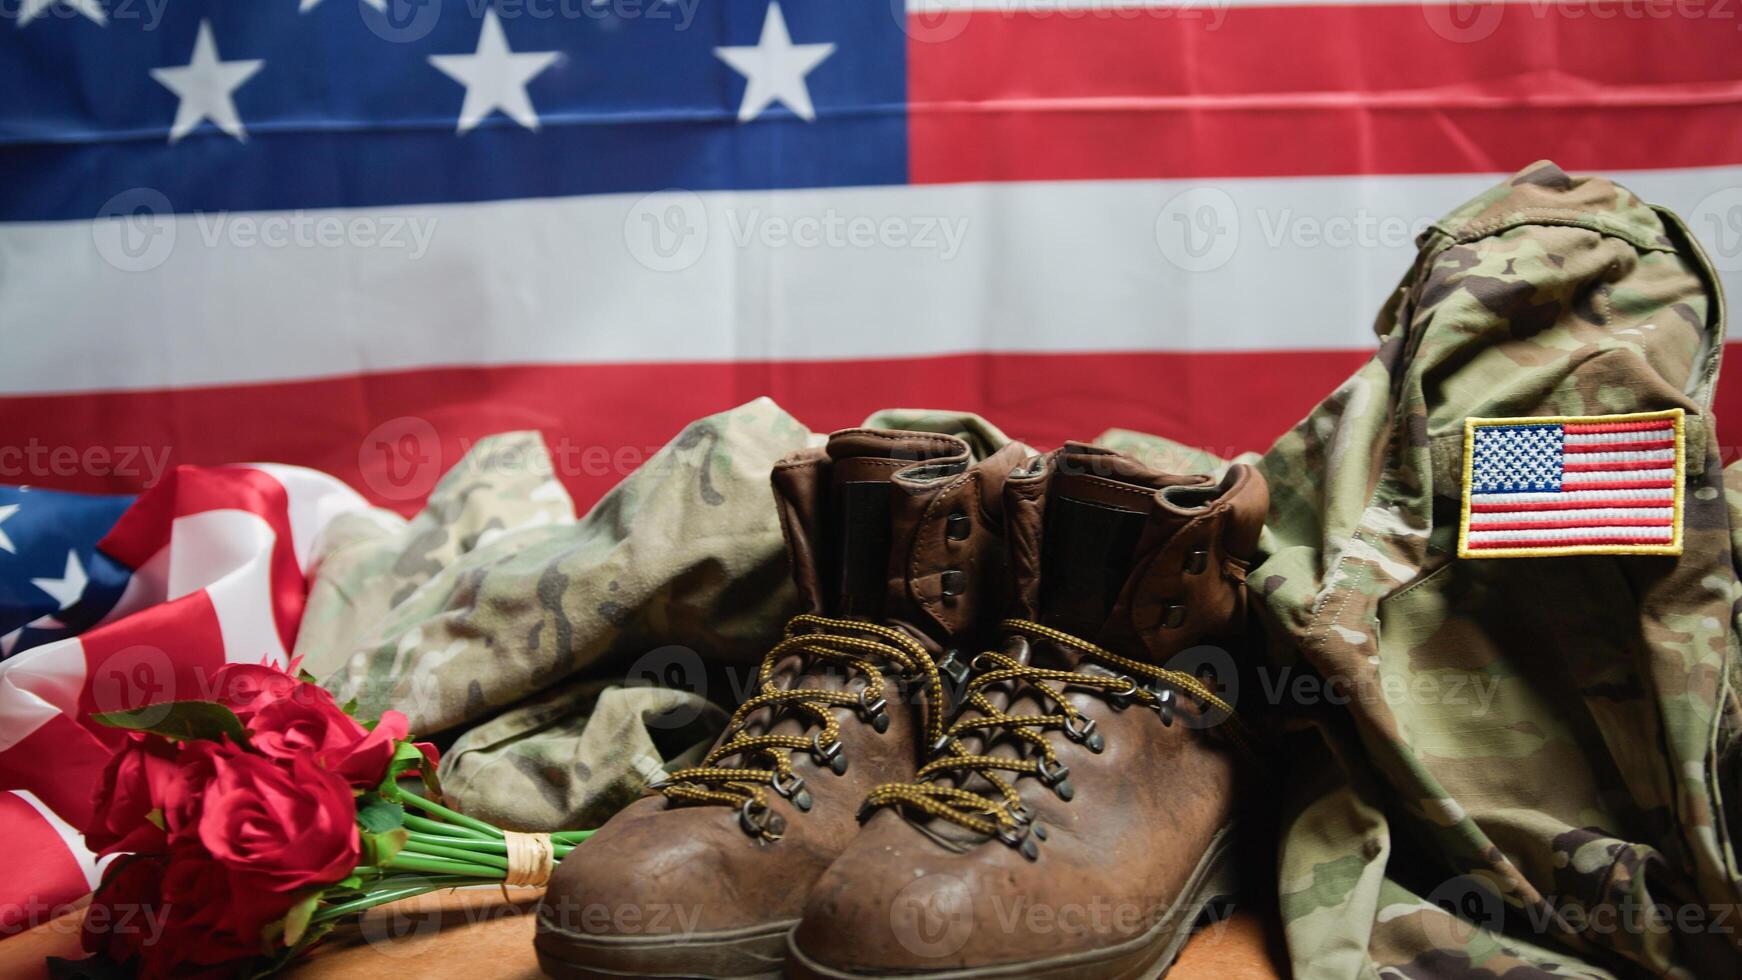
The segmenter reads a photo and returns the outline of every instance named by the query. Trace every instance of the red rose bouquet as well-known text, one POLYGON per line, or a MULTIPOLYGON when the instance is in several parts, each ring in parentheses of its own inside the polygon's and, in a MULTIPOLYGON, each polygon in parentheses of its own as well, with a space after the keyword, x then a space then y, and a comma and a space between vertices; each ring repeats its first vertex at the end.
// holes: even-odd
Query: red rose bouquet
POLYGON ((440 805, 433 746, 409 741, 405 715, 391 710, 374 723, 360 722, 321 687, 265 666, 230 665, 214 676, 215 700, 170 702, 96 716, 103 724, 130 730, 97 786, 86 842, 99 855, 120 854, 106 869, 84 920, 84 949, 150 978, 174 976, 232 977, 268 974, 295 958, 342 921, 370 907, 442 888, 481 883, 542 884, 552 865, 591 832, 540 835, 505 832, 440 805), (427 797, 403 788, 400 779, 421 775, 427 797))

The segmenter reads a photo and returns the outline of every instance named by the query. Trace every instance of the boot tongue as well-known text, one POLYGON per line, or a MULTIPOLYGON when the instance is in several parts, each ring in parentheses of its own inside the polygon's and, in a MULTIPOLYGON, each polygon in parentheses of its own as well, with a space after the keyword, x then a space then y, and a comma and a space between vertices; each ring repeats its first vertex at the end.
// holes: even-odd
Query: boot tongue
POLYGON ((835 615, 865 619, 908 618, 905 561, 924 505, 893 485, 895 474, 927 461, 968 463, 966 446, 958 440, 938 435, 875 430, 849 430, 832 435, 825 450, 830 461, 827 503, 823 516, 822 599, 825 611, 835 615))

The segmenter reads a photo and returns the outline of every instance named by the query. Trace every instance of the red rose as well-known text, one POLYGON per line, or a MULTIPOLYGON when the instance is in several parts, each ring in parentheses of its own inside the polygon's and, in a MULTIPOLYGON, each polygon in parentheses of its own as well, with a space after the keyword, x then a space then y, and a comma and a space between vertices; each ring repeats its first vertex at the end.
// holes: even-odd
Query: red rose
POLYGON ((148 818, 156 810, 161 822, 167 797, 173 792, 172 786, 180 777, 175 745, 160 737, 128 731, 122 746, 106 765, 94 794, 92 818, 85 828, 86 846, 100 855, 118 852, 159 852, 168 846, 164 830, 148 818))
POLYGON ((168 837, 172 845, 178 841, 197 838, 207 788, 214 776, 214 760, 217 756, 242 754, 245 750, 229 742, 192 741, 183 743, 175 758, 174 776, 163 784, 162 806, 168 837))
POLYGON ((255 891, 283 893, 330 884, 347 876, 359 862, 360 848, 353 792, 344 778, 324 768, 307 755, 297 755, 285 766, 257 755, 240 752, 210 753, 213 776, 205 791, 197 835, 211 855, 231 872, 230 878, 235 902, 265 901, 255 891))
POLYGON ((160 939, 166 908, 161 889, 168 861, 164 855, 125 855, 109 865, 91 900, 81 926, 81 944, 87 952, 105 955, 119 965, 144 951, 160 939))
POLYGON ((232 888, 232 872, 192 842, 176 846, 162 882, 162 892, 169 909, 161 943, 144 951, 146 966, 145 975, 184 976, 193 965, 216 966, 256 957, 262 953, 262 931, 267 924, 283 916, 294 902, 296 895, 232 888))
POLYGON ((398 711, 387 711, 372 732, 339 708, 329 693, 314 685, 304 684, 290 696, 263 706, 250 719, 251 745, 264 756, 286 762, 306 754, 326 768, 345 777, 356 788, 373 788, 380 783, 394 754, 396 743, 408 736, 408 719, 398 711))
POLYGON ((246 728, 254 714, 266 706, 295 695, 299 687, 308 686, 291 675, 275 668, 251 664, 228 664, 213 675, 212 693, 211 698, 231 709, 241 720, 246 728))

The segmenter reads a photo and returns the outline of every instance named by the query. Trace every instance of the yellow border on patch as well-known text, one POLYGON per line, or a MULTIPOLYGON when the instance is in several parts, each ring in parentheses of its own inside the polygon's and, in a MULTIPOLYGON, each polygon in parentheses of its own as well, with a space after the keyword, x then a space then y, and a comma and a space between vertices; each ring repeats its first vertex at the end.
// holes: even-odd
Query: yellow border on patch
POLYGON ((1680 555, 1683 550, 1683 519, 1686 469, 1685 452, 1685 413, 1681 408, 1662 411, 1598 416, 1557 416, 1514 418, 1467 418, 1465 422, 1464 455, 1461 482, 1461 512, 1457 556, 1465 558, 1544 557, 1578 555, 1680 555), (1675 435, 1675 471, 1673 501, 1673 538, 1670 544, 1636 545, 1574 545, 1550 547, 1469 550, 1468 539, 1471 510, 1471 487, 1474 439, 1477 428, 1499 425, 1580 424, 1644 421, 1673 418, 1675 435))

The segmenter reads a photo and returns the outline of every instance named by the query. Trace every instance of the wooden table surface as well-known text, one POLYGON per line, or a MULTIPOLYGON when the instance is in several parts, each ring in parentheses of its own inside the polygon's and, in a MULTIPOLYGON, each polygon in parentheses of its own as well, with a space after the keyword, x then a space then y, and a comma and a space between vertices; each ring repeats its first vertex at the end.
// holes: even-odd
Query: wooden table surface
MULTIPOLYGON (((500 889, 466 889, 428 895, 369 911, 356 928, 338 931, 304 960, 283 975, 301 980, 380 980, 384 977, 464 977, 470 980, 534 980, 541 977, 532 948, 533 918, 539 892, 528 889, 512 889, 506 902, 500 889)), ((1243 910, 1195 935, 1168 976, 1173 980, 1280 980, 1275 931, 1259 914, 1243 910)), ((79 958, 79 932, 83 911, 74 911, 0 942, 0 977, 16 980, 47 980, 45 957, 79 958)))

